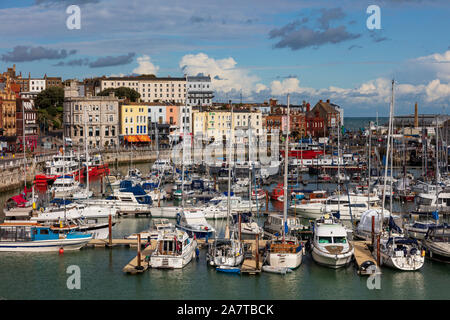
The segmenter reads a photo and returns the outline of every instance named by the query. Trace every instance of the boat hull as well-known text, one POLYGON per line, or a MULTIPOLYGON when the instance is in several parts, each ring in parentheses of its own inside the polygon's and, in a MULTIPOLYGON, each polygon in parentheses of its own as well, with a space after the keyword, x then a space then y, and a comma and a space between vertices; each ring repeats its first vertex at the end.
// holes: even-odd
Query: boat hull
POLYGON ((58 252, 62 247, 65 251, 67 250, 71 251, 75 250, 79 250, 87 244, 91 239, 91 237, 88 237, 80 239, 62 239, 52 240, 32 241, 20 243, 21 242, 0 242, 0 252, 58 252))
POLYGON ((280 268, 284 268, 295 269, 299 267, 301 265, 303 256, 303 252, 300 250, 299 252, 293 253, 269 253, 269 257, 268 258, 269 264, 271 267, 280 268))
POLYGON ((322 251, 315 247, 313 247, 311 254, 315 262, 323 266, 336 269, 339 268, 344 267, 350 264, 353 256, 353 252, 351 251, 341 254, 329 254, 322 251))

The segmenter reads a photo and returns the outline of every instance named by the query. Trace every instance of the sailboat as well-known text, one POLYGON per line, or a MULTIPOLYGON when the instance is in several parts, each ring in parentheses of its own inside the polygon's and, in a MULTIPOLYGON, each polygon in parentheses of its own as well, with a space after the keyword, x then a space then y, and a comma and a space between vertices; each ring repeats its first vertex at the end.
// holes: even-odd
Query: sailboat
MULTIPOLYGON (((385 265, 398 270, 409 271, 414 271, 420 269, 424 263, 424 255, 419 246, 418 242, 414 239, 410 239, 400 234, 396 235, 392 235, 392 228, 389 228, 389 234, 387 234, 380 228, 382 232, 380 239, 380 264, 385 265)), ((393 153, 393 145, 390 145, 393 141, 392 135, 393 131, 394 103, 394 80, 392 80, 392 91, 388 134, 385 167, 385 174, 383 196, 383 200, 382 205, 384 210, 384 204, 387 175, 387 169, 390 157, 391 163, 391 177, 393 169, 392 163, 393 153)), ((390 197, 390 211, 392 214, 392 197, 390 197)), ((383 223, 383 211, 382 209, 380 223, 383 223)), ((376 250, 374 250, 372 255, 376 256, 377 254, 376 250)), ((397 231, 401 233, 401 229, 397 227, 397 231)), ((391 180, 391 187, 392 185, 392 178, 391 180)))
MULTIPOLYGON (((294 269, 299 267, 302 261, 303 255, 303 246, 296 237, 288 235, 287 217, 288 201, 288 197, 284 197, 284 210, 282 236, 268 242, 265 260, 268 266, 263 266, 263 270, 269 272, 286 273, 286 269, 294 269)), ((289 93, 287 99, 287 115, 285 149, 286 150, 285 155, 284 189, 284 194, 288 195, 288 177, 289 139, 290 129, 289 131, 290 120, 289 93)))
MULTIPOLYGON (((244 252, 242 242, 238 239, 236 239, 236 233, 234 232, 230 235, 231 199, 230 201, 231 193, 231 163, 233 140, 234 135, 230 134, 230 142, 228 156, 228 190, 227 195, 228 199, 227 206, 227 217, 225 234, 224 238, 217 238, 209 245, 207 255, 207 262, 212 266, 216 266, 216 271, 229 272, 240 272, 239 266, 241 265, 244 259, 244 252)), ((233 128, 232 122, 233 120, 233 108, 231 105, 231 123, 230 128, 233 128)))

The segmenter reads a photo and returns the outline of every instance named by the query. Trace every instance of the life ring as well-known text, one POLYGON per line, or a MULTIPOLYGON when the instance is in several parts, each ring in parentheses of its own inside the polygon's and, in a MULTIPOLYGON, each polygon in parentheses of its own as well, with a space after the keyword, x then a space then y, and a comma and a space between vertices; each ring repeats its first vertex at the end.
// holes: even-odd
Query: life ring
POLYGON ((307 203, 305 199, 302 199, 301 203, 304 204, 306 204, 307 203))

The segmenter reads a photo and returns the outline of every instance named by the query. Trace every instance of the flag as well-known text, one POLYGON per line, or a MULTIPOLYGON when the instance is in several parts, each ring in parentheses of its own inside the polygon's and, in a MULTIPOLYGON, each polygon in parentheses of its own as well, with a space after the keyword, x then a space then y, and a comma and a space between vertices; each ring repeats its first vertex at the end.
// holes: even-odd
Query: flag
POLYGON ((438 220, 439 220, 439 215, 437 210, 433 212, 432 215, 433 219, 438 220))

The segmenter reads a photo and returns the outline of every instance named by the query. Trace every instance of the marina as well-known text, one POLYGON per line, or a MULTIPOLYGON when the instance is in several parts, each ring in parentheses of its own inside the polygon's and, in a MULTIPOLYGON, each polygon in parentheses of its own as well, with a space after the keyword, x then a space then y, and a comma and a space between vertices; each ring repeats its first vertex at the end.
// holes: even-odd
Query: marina
MULTIPOLYGON (((429 281, 425 279, 434 277, 439 278, 439 273, 446 272, 447 264, 441 260, 428 258, 432 245, 428 245, 427 258, 419 271, 400 273, 377 262, 377 232, 370 232, 370 217, 367 233, 352 228, 361 213, 365 214, 363 209, 359 215, 357 210, 343 215, 343 236, 350 238, 338 241, 349 244, 352 253, 347 261, 331 266, 332 262, 324 259, 327 256, 320 250, 331 250, 332 256, 343 250, 337 249, 334 238, 330 237, 331 247, 327 244, 317 252, 322 252, 320 258, 313 253, 315 228, 313 224, 315 216, 304 215, 298 209, 290 210, 286 220, 290 236, 286 235, 286 244, 281 237, 286 228, 283 228, 284 187, 283 174, 273 177, 263 184, 262 191, 254 192, 255 189, 248 185, 250 180, 247 180, 247 190, 252 190, 254 205, 246 200, 244 187, 241 198, 234 195, 228 198, 225 185, 229 180, 216 184, 216 190, 225 191, 223 196, 213 191, 208 199, 216 205, 221 218, 210 219, 214 216, 210 214, 207 220, 201 220, 212 208, 207 211, 203 204, 191 207, 197 193, 172 199, 169 193, 184 185, 175 183, 172 189, 170 181, 163 190, 168 191, 166 199, 145 200, 148 190, 138 189, 139 182, 124 184, 125 189, 108 187, 104 177, 94 177, 89 183, 95 197, 77 200, 67 206, 111 206, 111 210, 117 210, 116 214, 105 214, 113 219, 109 228, 107 219, 102 238, 91 239, 77 252, 64 251, 50 256, 48 253, 33 256, 32 260, 42 261, 44 264, 54 260, 75 262, 77 256, 81 270, 86 270, 86 277, 90 278, 89 273, 98 273, 101 268, 102 273, 128 287, 124 282, 129 281, 127 275, 135 275, 136 279, 150 279, 145 286, 151 288, 156 285, 169 288, 174 279, 185 286, 193 279, 202 279, 218 286, 222 277, 232 277, 227 283, 227 290, 239 289, 245 297, 244 285, 252 283, 263 287, 279 286, 281 298, 291 299, 293 293, 296 299, 300 297, 316 299, 320 293, 321 297, 337 298, 331 294, 333 291, 327 292, 319 289, 318 292, 309 291, 309 294, 300 289, 312 281, 322 283, 324 286, 330 286, 332 282, 347 288, 346 297, 365 297, 369 299, 379 297, 379 294, 368 290, 363 276, 380 275, 384 291, 382 297, 398 297, 399 292, 403 292, 403 296, 414 299, 435 296, 427 288, 429 281), (175 213, 188 214, 190 218, 184 222, 185 226, 186 241, 195 241, 196 246, 189 253, 189 259, 177 267, 168 261, 160 260, 162 264, 158 268, 151 259, 163 245, 158 245, 158 234, 170 232, 171 228, 177 228, 182 221, 175 213), (242 246, 239 252, 242 258, 229 265, 218 263, 212 269, 210 261, 216 241, 228 232, 235 234, 238 243, 242 246), (119 198, 128 196, 137 197, 134 206, 139 210, 116 207, 113 197, 105 201, 97 197, 108 191, 119 198), (300 263, 284 265, 289 252, 298 252, 300 263), (205 227, 188 226, 187 221, 201 221, 205 227), (202 228, 208 228, 207 237, 199 233, 202 228), (353 239, 353 233, 362 236, 364 240, 353 239), (400 289, 396 286, 394 291, 395 279, 400 279, 400 289), (227 227, 227 221, 232 221, 231 229, 227 227), (241 229, 232 223, 242 223, 241 229), (86 268, 84 261, 92 261, 86 268), (257 201, 255 195, 264 195, 257 201), (254 229, 256 233, 244 233, 254 229), (375 246, 372 245, 371 237, 374 238, 375 246), (277 260, 271 260, 271 253, 277 260), (231 210, 227 213, 228 202, 231 210), (141 209, 148 205, 148 210, 141 209), (156 212, 167 212, 165 215, 156 212), (273 282, 276 278, 277 286, 273 282), (168 216, 162 219, 157 217, 168 216), (346 284, 341 282, 346 279, 346 284)), ((382 199, 375 195, 366 196, 356 194, 336 196, 336 187, 349 188, 334 181, 318 181, 314 172, 302 172, 301 179, 306 183, 288 189, 291 193, 291 207, 305 205, 305 207, 325 206, 322 215, 334 217, 335 211, 343 213, 342 208, 350 203, 363 203, 369 201, 372 212, 381 212, 375 205, 382 199)), ((419 219, 420 215, 415 212, 417 204, 393 199, 392 215, 407 227, 408 222, 419 219)), ((140 177, 129 178, 129 165, 119 167, 119 171, 124 178, 139 181, 147 181, 147 186, 161 184, 158 180, 142 180, 144 176, 149 176, 153 168, 163 165, 165 170, 169 169, 165 161, 153 166, 152 163, 136 164, 140 177)), ((31 206, 11 208, 4 216, 5 221, 13 221, 16 216, 19 219, 41 214, 39 209, 31 206)), ((179 298, 183 294, 179 292, 176 294, 170 292, 170 290, 158 290, 157 298, 179 298)), ((12 263, 25 253, 3 254, 2 264, 12 263)), ((172 253, 167 257, 174 257, 181 248, 174 244, 164 244, 172 253)), ((97 281, 93 278, 82 283, 90 288, 88 291, 96 292, 92 284, 97 281)), ((206 297, 196 289, 188 295, 193 299, 206 297)), ((138 290, 134 298, 148 298, 153 295, 138 290)), ((270 291, 256 294, 262 299, 274 298, 270 291)), ((36 191, 37 199, 44 200, 49 193, 36 191)), ((179 237, 182 239, 182 232, 178 236, 167 234, 162 242, 179 237)), ((95 299, 97 295, 89 293, 79 298, 95 299)), ((416 230, 420 223, 412 224, 416 229, 407 229, 409 234, 417 235, 410 230, 416 230)), ((114 299, 121 295, 114 289, 111 298, 114 299)), ((421 169, 407 169, 417 175, 421 169)), ((445 286, 447 279, 434 286, 445 286)), ((403 167, 393 169, 400 175, 403 167)), ((12 196, 4 195, 4 203, 12 196)), ((319 237, 328 237, 320 230, 319 237)), ((61 210, 67 217, 69 209, 61 210)), ((227 242, 217 242, 217 245, 225 245, 227 242)), ((187 286, 185 290, 193 290, 194 287, 187 286)), ((227 293, 220 293, 220 297, 227 296, 227 293)), ((74 298, 66 293, 66 298, 74 298)), ((236 298, 236 292, 230 297, 236 298)), ((2 279, 7 284, 9 279, 2 279)))

